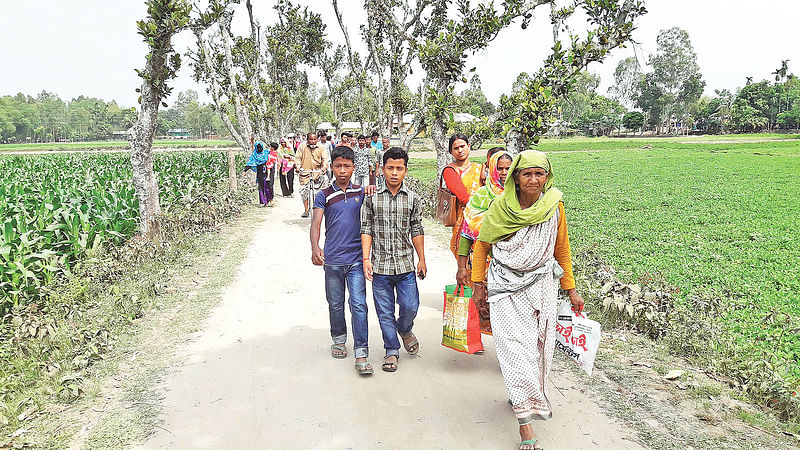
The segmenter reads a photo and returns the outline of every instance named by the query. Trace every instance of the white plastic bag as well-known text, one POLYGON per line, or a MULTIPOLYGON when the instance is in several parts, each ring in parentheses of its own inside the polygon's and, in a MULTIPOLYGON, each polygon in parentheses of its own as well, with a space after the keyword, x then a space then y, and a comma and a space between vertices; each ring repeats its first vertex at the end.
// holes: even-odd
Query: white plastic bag
POLYGON ((587 318, 585 312, 577 313, 573 311, 569 302, 563 302, 559 307, 557 315, 556 334, 556 348, 562 352, 573 361, 591 377, 592 371, 601 336, 601 325, 597 322, 587 318))

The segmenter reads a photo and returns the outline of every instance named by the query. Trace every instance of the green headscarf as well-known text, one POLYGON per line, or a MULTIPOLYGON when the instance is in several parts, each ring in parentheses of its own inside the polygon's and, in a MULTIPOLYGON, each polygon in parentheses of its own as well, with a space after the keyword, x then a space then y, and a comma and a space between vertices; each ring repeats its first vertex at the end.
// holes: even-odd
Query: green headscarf
POLYGON ((530 150, 522 152, 515 157, 509 169, 509 175, 505 183, 504 193, 495 199, 489 208, 483 221, 478 239, 491 244, 504 240, 523 228, 549 220, 557 210, 559 201, 563 198, 563 193, 552 186, 554 175, 548 158, 544 152, 530 150), (540 198, 527 209, 522 209, 517 196, 517 188, 513 175, 514 171, 526 169, 535 167, 544 168, 548 173, 548 177, 540 198))

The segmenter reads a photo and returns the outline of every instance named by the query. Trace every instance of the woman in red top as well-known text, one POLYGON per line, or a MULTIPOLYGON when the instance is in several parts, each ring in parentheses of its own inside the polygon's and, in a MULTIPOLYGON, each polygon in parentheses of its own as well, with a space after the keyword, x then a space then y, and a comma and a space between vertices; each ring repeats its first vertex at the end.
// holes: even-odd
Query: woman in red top
POLYGON ((458 249, 463 221, 463 212, 473 193, 483 184, 482 179, 483 165, 469 161, 470 149, 467 136, 457 132, 449 138, 449 151, 455 160, 443 169, 442 176, 448 188, 457 199, 457 218, 452 233, 450 247, 456 259, 458 258, 458 249))

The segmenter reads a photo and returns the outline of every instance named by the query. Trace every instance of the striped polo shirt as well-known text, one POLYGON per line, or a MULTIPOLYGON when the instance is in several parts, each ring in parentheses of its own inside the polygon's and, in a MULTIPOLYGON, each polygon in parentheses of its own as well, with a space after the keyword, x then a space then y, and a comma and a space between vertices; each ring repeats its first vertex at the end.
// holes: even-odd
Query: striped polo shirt
POLYGON ((317 193, 312 207, 322 209, 324 213, 325 231, 325 237, 324 252, 326 265, 346 265, 360 263, 362 256, 360 233, 360 213, 364 198, 363 187, 350 183, 346 191, 341 190, 334 182, 331 186, 317 193))

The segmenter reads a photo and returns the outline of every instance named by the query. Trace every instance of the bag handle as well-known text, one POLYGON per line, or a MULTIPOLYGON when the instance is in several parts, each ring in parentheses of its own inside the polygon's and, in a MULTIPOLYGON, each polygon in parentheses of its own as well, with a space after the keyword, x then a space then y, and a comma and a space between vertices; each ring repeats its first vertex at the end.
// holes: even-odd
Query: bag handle
POLYGON ((443 169, 439 176, 439 185, 440 189, 444 189, 452 194, 452 192, 447 186, 444 180, 443 175, 444 171, 448 168, 452 169, 457 175, 456 169, 450 165, 446 165, 443 169))

